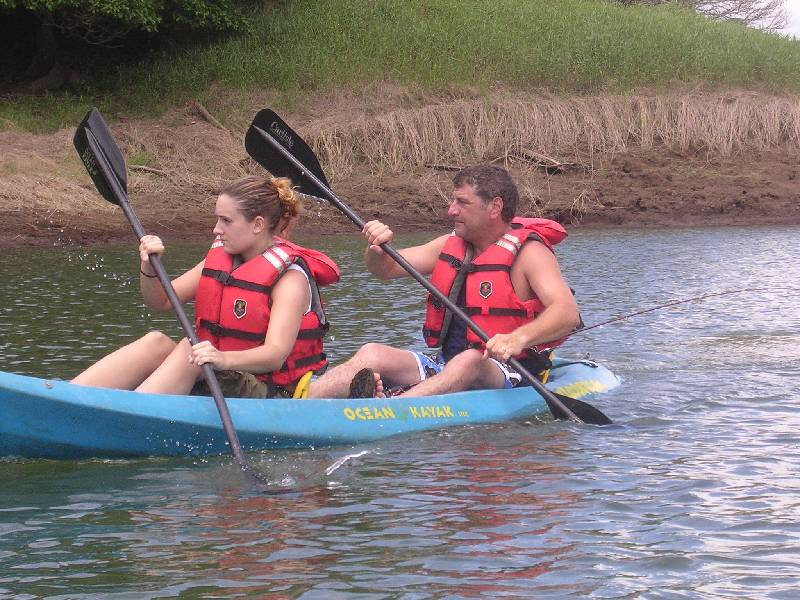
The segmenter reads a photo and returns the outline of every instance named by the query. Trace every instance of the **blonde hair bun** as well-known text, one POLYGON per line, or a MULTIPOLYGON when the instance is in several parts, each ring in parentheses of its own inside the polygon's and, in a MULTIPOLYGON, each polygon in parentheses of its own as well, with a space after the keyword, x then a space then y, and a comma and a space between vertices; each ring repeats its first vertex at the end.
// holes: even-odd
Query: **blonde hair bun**
POLYGON ((299 215, 301 208, 301 203, 295 191, 289 178, 281 177, 277 177, 270 180, 277 192, 281 208, 282 217, 289 218, 293 218, 299 215))

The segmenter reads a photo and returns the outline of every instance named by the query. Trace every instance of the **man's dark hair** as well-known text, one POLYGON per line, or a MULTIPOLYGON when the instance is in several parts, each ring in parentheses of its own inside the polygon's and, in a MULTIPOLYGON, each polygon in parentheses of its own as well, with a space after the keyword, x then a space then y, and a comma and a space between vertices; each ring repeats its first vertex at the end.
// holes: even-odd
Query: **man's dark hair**
POLYGON ((501 214, 503 221, 510 223, 516 214, 519 197, 518 189, 509 172, 502 167, 495 165, 477 165, 464 168, 453 177, 453 184, 456 188, 465 185, 473 186, 476 193, 485 203, 496 197, 500 197, 503 201, 503 208, 501 214))

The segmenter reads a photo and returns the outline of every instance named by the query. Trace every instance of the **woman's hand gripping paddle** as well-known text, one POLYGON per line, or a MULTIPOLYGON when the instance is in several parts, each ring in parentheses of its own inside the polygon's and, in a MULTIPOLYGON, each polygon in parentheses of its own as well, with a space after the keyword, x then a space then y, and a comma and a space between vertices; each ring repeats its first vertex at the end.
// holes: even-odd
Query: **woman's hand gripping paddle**
MULTIPOLYGON (((246 134, 245 147, 251 157, 274 175, 291 177, 293 182, 299 186, 301 191, 310 195, 321 195, 342 212, 361 230, 365 222, 331 191, 315 154, 302 138, 296 133, 272 110, 264 109, 256 115, 246 134)), ((599 425, 611 424, 611 420, 594 406, 577 399, 554 393, 547 388, 516 360, 512 358, 509 363, 545 400, 554 418, 599 425)), ((489 339, 488 335, 464 312, 436 288, 409 263, 390 244, 382 244, 381 248, 405 270, 485 342, 489 339)))
MULTIPOLYGON (((98 109, 92 109, 77 128, 73 141, 83 163, 101 195, 108 201, 121 207, 139 240, 145 234, 144 228, 134 212, 127 195, 127 181, 125 161, 98 109)), ((224 398, 218 381, 212 366, 204 363, 202 371, 217 407, 232 452, 239 466, 250 475, 255 475, 246 462, 224 398)), ((150 254, 150 261, 188 339, 193 346, 198 342, 194 329, 186 314, 158 255, 150 254)))

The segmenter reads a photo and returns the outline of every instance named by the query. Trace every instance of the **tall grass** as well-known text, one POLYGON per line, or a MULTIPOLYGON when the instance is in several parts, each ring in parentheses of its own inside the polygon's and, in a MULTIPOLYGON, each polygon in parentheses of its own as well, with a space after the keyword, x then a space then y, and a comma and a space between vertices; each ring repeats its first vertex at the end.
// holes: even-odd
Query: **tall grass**
POLYGON ((310 128, 302 134, 333 176, 347 176, 366 164, 375 174, 386 171, 400 173, 411 168, 435 164, 463 165, 510 159, 524 162, 537 153, 587 163, 595 153, 611 155, 634 149, 670 148, 682 153, 690 152, 722 157, 749 151, 761 151, 780 146, 800 148, 800 99, 746 94, 689 94, 655 96, 597 96, 564 98, 526 97, 479 100, 459 100, 445 104, 390 111, 379 115, 355 118, 345 123, 329 125, 322 129, 310 128))
POLYGON ((0 122, 35 131, 75 123, 91 103, 117 115, 146 115, 193 98, 209 101, 220 89, 242 91, 267 88, 295 99, 340 87, 355 87, 381 81, 413 84, 427 91, 485 90, 498 83, 507 88, 584 94, 627 92, 643 88, 660 89, 697 82, 728 88, 759 88, 774 92, 800 92, 800 43, 731 23, 715 23, 677 6, 627 7, 598 0, 295 0, 279 5, 264 6, 255 16, 252 31, 235 39, 158 53, 141 64, 92 72, 78 91, 39 97, 18 96, 5 99, 0 108, 0 122))

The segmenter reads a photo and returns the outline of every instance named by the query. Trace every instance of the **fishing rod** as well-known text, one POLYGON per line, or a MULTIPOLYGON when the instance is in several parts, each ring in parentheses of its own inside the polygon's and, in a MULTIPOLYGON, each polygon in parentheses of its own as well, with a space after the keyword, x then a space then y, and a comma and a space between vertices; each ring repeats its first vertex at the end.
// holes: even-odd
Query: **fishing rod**
POLYGON ((765 291, 769 288, 739 288, 735 289, 709 293, 685 299, 677 299, 663 304, 648 308, 639 310, 620 316, 615 317, 587 326, 580 327, 571 332, 567 337, 580 333, 612 323, 628 319, 632 317, 651 312, 657 310, 695 301, 700 301, 711 297, 722 296, 736 293, 765 291))

